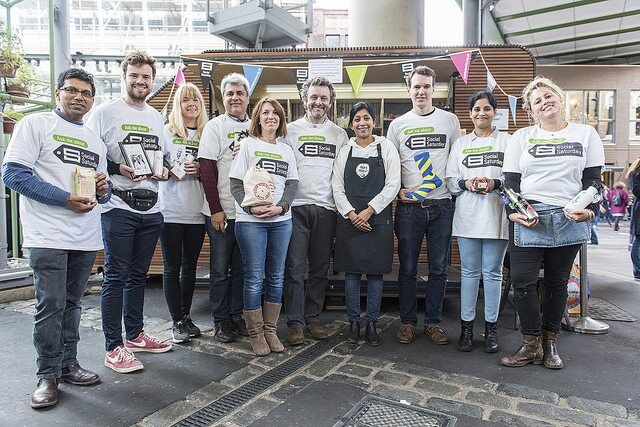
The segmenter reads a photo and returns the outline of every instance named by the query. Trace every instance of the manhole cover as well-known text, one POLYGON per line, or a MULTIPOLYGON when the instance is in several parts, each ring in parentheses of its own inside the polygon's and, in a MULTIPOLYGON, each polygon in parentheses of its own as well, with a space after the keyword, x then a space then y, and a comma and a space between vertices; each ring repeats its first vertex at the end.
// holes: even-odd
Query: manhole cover
POLYGON ((615 305, 604 299, 591 297, 589 300, 589 316, 595 319, 612 321, 633 322, 638 320, 630 314, 615 305))
POLYGON ((333 427, 382 427, 386 426, 399 427, 450 427, 455 425, 456 421, 455 417, 442 413, 433 411, 423 408, 404 404, 390 400, 370 395, 365 397, 360 401, 333 427))

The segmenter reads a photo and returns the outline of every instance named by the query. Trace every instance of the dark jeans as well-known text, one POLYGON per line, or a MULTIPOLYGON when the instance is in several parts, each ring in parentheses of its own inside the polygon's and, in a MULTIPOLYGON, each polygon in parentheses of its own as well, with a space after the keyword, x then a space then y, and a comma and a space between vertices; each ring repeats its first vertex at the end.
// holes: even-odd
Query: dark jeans
POLYGON ((335 236, 336 222, 336 212, 314 205, 305 205, 292 208, 293 229, 286 260, 283 299, 288 325, 303 328, 305 323, 318 322, 318 318, 323 308, 328 278, 332 244, 335 236), (305 274, 308 266, 308 275, 305 287, 305 274))
POLYGON ((160 237, 164 257, 163 288, 166 301, 173 321, 176 322, 181 320, 190 313, 196 278, 197 261, 204 241, 204 224, 165 223, 160 237))
POLYGON ((454 210, 453 202, 449 200, 441 205, 422 208, 419 204, 397 203, 395 218, 395 231, 398 242, 398 254, 400 262, 400 268, 398 277, 400 316, 402 324, 417 324, 417 293, 416 286, 417 266, 422 242, 426 234, 428 255, 428 267, 429 271, 427 284, 425 325, 432 325, 440 323, 442 319, 442 309, 447 280, 447 267, 450 248, 452 223, 454 210))
POLYGON ((522 335, 541 335, 541 329, 555 332, 559 332, 567 301, 567 284, 574 260, 581 246, 580 244, 553 248, 518 247, 513 244, 513 227, 510 223, 510 240, 509 244, 510 258, 510 273, 514 291, 517 311, 520 318, 522 335), (544 263, 544 277, 539 296, 537 290, 537 285, 539 273, 542 263, 544 263), (542 310, 542 321, 539 315, 542 310))
POLYGON ((632 244, 631 249, 631 259, 632 261, 634 278, 640 279, 640 235, 634 235, 632 244))
POLYGON ((33 334, 33 342, 37 355, 36 362, 38 378, 60 378, 62 369, 77 364, 77 344, 79 340, 79 326, 81 315, 81 302, 96 255, 96 251, 78 251, 43 248, 31 248, 29 262, 34 274, 35 299, 36 299, 33 334))
POLYGON ((143 330, 144 287, 149 266, 162 228, 163 218, 162 213, 144 214, 131 212, 123 209, 112 209, 102 214, 102 225, 105 259, 105 271, 101 302, 103 331, 105 335, 105 347, 108 352, 123 344, 122 333, 122 318, 124 313, 126 338, 130 340, 135 339, 143 330))
MULTIPOLYGON (((367 292, 366 313, 365 318, 366 322, 377 322, 379 316, 381 301, 383 290, 383 274, 367 274, 367 292)), ((357 273, 345 273, 345 292, 348 320, 352 322, 356 322, 360 320, 360 300, 361 274, 357 273)))
POLYGON ((235 236, 235 220, 227 220, 227 227, 224 234, 213 228, 210 217, 205 217, 206 230, 210 241, 210 301, 215 324, 224 320, 241 319, 243 307, 243 281, 242 258, 235 236))

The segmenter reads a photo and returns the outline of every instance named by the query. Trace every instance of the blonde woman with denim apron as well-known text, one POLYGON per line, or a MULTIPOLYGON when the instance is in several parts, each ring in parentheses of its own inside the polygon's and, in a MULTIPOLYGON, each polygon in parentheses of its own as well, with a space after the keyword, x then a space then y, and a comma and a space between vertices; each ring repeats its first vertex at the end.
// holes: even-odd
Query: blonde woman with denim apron
POLYGON ((537 77, 524 88, 522 99, 524 108, 535 121, 534 125, 516 131, 507 145, 503 170, 506 186, 522 194, 539 214, 539 219, 529 222, 524 215, 507 209, 510 225, 509 245, 511 274, 517 311, 521 321, 522 345, 516 353, 501 359, 503 365, 511 367, 523 366, 529 363, 542 364, 551 369, 559 369, 565 366, 557 351, 556 342, 567 300, 567 283, 574 260, 582 244, 590 239, 590 226, 598 208, 596 204, 570 212, 563 208, 576 194, 590 186, 601 188, 600 171, 605 162, 602 142, 594 128, 587 125, 568 123, 564 120, 565 97, 561 89, 549 79, 537 77), (539 295, 537 289, 539 269, 544 264, 544 276, 539 295))

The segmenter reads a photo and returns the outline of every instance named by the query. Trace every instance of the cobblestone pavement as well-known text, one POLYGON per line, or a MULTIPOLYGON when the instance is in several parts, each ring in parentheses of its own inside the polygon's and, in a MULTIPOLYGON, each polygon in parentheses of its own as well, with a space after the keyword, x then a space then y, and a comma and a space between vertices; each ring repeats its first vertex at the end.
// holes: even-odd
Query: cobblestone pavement
MULTIPOLYGON (((274 386, 218 421, 215 425, 237 427, 251 424, 262 425, 260 420, 268 418, 269 412, 313 383, 319 381, 348 384, 367 393, 450 414, 507 425, 529 426, 572 425, 601 426, 640 426, 638 414, 620 405, 574 396, 561 396, 554 392, 508 383, 497 383, 478 377, 442 371, 415 364, 390 362, 381 359, 354 354, 359 347, 341 343, 299 370, 285 381, 274 386)), ((288 347, 284 353, 258 358, 253 356, 246 338, 230 344, 221 344, 213 340, 210 328, 203 328, 203 338, 194 340, 187 348, 191 351, 213 354, 241 361, 245 365, 219 382, 214 382, 193 392, 182 399, 146 417, 138 423, 139 427, 170 425, 214 401, 235 388, 261 375, 315 343, 309 338, 302 347, 288 347)), ((170 340, 171 322, 161 318, 145 318, 145 330, 165 340, 170 340)), ((101 330, 100 307, 85 306, 81 326, 101 330)), ((6 310, 32 314, 34 309, 34 299, 1 305, 6 310)), ((378 324, 382 331, 397 320, 397 314, 384 314, 378 324)), ((346 322, 335 320, 327 326, 331 333, 340 333, 346 322)), ((334 421, 328 420, 327 425, 332 425, 334 421)))

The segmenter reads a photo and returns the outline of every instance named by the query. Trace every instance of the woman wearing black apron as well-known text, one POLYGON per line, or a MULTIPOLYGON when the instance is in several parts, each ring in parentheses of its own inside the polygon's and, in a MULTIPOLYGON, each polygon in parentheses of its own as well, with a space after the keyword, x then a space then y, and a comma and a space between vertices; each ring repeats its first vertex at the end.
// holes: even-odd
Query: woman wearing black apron
POLYGON ((334 270, 345 272, 345 287, 347 315, 351 325, 346 342, 357 343, 360 333, 360 287, 362 274, 367 274, 366 342, 371 345, 379 345, 380 341, 376 328, 383 288, 383 274, 391 271, 393 252, 393 224, 391 210, 391 203, 400 189, 400 162, 398 152, 391 142, 384 138, 372 135, 375 124, 373 111, 369 105, 363 102, 359 102, 351 108, 349 125, 356 135, 340 151, 334 164, 332 183, 337 210, 340 214, 337 222, 334 270))

